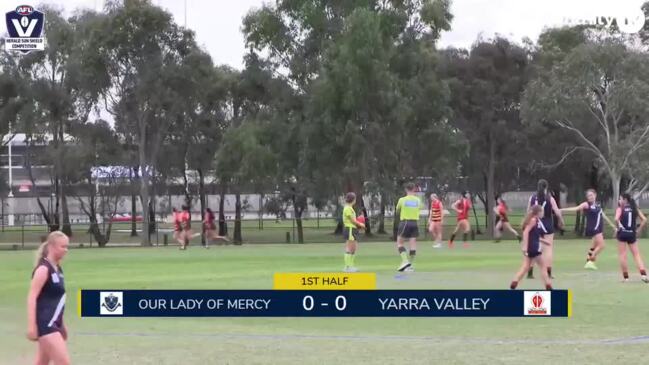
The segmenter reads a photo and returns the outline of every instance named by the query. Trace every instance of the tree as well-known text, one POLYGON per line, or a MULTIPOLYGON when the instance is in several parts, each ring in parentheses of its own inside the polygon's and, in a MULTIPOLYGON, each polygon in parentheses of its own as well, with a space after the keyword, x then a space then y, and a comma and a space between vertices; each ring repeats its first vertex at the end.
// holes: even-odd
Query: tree
POLYGON ((262 181, 268 179, 272 176, 267 167, 276 165, 274 155, 268 144, 263 141, 261 125, 262 121, 254 119, 254 116, 250 116, 242 122, 239 126, 228 129, 224 137, 222 145, 216 155, 216 167, 221 179, 227 179, 234 190, 236 198, 235 207, 235 224, 233 238, 234 243, 241 244, 243 240, 241 229, 242 217, 242 206, 240 195, 242 186, 252 186, 255 181, 262 181))
MULTIPOLYGON (((192 33, 182 29, 174 23, 170 14, 144 0, 109 1, 106 6, 106 14, 96 28, 90 32, 91 46, 84 54, 85 62, 98 64, 101 71, 97 73, 96 78, 101 88, 107 109, 115 117, 117 130, 133 142, 137 149, 141 198, 144 222, 149 222, 149 209, 152 199, 150 195, 151 171, 154 171, 159 153, 159 148, 166 134, 175 111, 184 100, 178 99, 173 80, 173 70, 191 50, 196 48, 192 33)), ((143 224, 142 245, 150 245, 149 226, 143 224)))
POLYGON ((123 159, 123 151, 116 135, 108 123, 102 120, 91 123, 77 123, 72 129, 75 148, 75 153, 68 163, 75 167, 74 180, 80 182, 75 188, 75 197, 79 203, 82 210, 87 216, 90 222, 89 230, 100 247, 105 247, 110 240, 112 228, 112 219, 116 213, 123 183, 128 174, 125 168, 117 166, 123 159), (98 217, 104 222, 108 219, 108 226, 101 226, 98 217))
POLYGON ((494 225, 494 215, 493 210, 499 169, 509 168, 517 163, 516 158, 519 153, 519 144, 514 142, 526 139, 519 115, 520 105, 520 96, 527 82, 528 70, 528 54, 525 49, 502 38, 497 38, 492 41, 480 41, 469 51, 451 49, 446 50, 442 74, 446 76, 451 90, 453 115, 450 122, 465 135, 470 145, 469 160, 464 165, 466 173, 484 187, 485 195, 478 195, 483 201, 488 218, 488 228, 490 233, 494 225), (476 169, 474 174, 468 167, 476 169))
POLYGON ((596 158, 599 166, 609 178, 613 192, 613 205, 618 200, 623 177, 633 179, 632 187, 646 187, 645 182, 638 182, 635 173, 647 169, 637 157, 649 147, 649 122, 645 119, 649 109, 649 103, 644 96, 649 92, 649 61, 645 55, 628 49, 624 44, 613 39, 587 42, 577 47, 561 62, 548 73, 533 80, 525 92, 523 114, 528 123, 550 123, 572 135, 576 143, 575 147, 566 152, 564 157, 575 151, 585 151, 596 158))
MULTIPOLYGON (((70 19, 63 18, 61 10, 49 7, 44 10, 48 15, 47 39, 48 44, 44 51, 18 56, 8 53, 4 55, 3 68, 13 69, 12 74, 22 79, 21 97, 23 101, 31 100, 28 105, 24 105, 16 119, 17 124, 14 128, 24 131, 28 137, 28 143, 38 142, 47 144, 47 153, 38 157, 41 163, 53 166, 52 182, 56 199, 54 223, 38 197, 37 202, 50 229, 57 229, 62 224, 61 229, 68 235, 72 234, 67 206, 68 187, 72 182, 70 178, 71 168, 66 162, 72 153, 66 135, 70 133, 71 124, 86 121, 98 97, 98 91, 88 74, 89 69, 80 63, 79 53, 86 44, 84 36, 88 25, 93 22, 94 16, 91 12, 82 12, 70 19), (58 216, 60 205, 62 215, 58 216)), ((33 180, 30 161, 28 171, 33 180)), ((28 147, 27 158, 33 157, 28 147)))

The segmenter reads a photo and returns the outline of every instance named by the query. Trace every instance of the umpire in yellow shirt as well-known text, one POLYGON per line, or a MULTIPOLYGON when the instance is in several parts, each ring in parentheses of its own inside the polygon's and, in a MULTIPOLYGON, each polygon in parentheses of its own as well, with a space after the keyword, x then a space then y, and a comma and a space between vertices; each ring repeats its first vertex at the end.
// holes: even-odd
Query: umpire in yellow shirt
POLYGON ((420 212, 422 205, 420 198, 415 195, 415 185, 412 183, 406 183, 405 188, 407 195, 399 199, 396 208, 396 213, 399 217, 399 222, 397 237, 397 246, 400 257, 401 256, 402 262, 398 269, 399 272, 408 271, 414 271, 413 263, 416 253, 416 239, 419 234, 418 223, 420 212), (409 244, 410 250, 408 255, 404 246, 405 239, 409 239, 409 244))

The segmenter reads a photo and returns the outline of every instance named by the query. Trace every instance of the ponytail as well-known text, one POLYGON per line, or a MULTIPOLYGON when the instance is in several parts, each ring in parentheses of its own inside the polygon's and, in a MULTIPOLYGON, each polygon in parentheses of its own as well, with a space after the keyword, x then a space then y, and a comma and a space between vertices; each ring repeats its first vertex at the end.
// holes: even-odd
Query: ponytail
POLYGON ((547 200, 547 190, 549 185, 547 181, 548 180, 542 179, 538 181, 537 188, 537 201, 542 202, 547 200))
POLYGON ((48 253, 49 244, 60 238, 68 238, 63 232, 59 231, 54 231, 50 233, 37 249, 35 254, 34 269, 39 265, 41 260, 47 257, 48 253))
POLYGON ((35 268, 40 264, 41 260, 47 256, 48 254, 48 248, 49 242, 46 240, 44 240, 37 249, 35 255, 34 264, 34 268, 35 268))

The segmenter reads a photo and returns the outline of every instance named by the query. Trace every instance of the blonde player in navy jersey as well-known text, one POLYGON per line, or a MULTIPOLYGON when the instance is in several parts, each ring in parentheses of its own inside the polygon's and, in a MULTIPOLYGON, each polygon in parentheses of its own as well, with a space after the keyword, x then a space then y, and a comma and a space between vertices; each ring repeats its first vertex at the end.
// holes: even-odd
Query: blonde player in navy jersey
POLYGON ((546 259, 542 253, 543 249, 543 244, 547 244, 547 240, 543 237, 542 218, 544 214, 544 210, 540 205, 535 205, 528 212, 522 224, 522 231, 523 229, 521 248, 523 255, 523 259, 522 264, 519 270, 516 274, 510 285, 510 289, 516 289, 520 281, 528 270, 535 264, 539 266, 546 290, 552 290, 552 286, 551 279, 546 269, 546 259))
POLYGON ((354 272, 358 271, 354 265, 355 254, 357 249, 358 228, 363 229, 365 228, 365 224, 360 222, 356 219, 356 215, 353 206, 356 202, 356 195, 352 192, 348 192, 345 197, 345 206, 343 210, 343 233, 346 243, 346 248, 344 258, 345 265, 344 270, 346 272, 354 272))
POLYGON ((649 279, 646 273, 646 269, 638 247, 636 232, 642 230, 646 224, 647 220, 643 213, 638 209, 634 200, 628 193, 623 193, 619 199, 619 206, 616 211, 615 219, 618 225, 617 237, 618 243, 618 254, 624 282, 628 281, 627 246, 632 253, 634 260, 639 271, 643 282, 649 283, 649 279), (639 227, 636 225, 638 217, 641 221, 639 227))
POLYGON ((51 362, 55 365, 70 365, 70 360, 66 344, 67 338, 67 330, 63 318, 66 297, 63 273, 60 264, 68 250, 69 241, 66 235, 58 230, 49 234, 45 242, 43 242, 37 251, 35 267, 32 274, 32 279, 27 300, 27 313, 28 323, 27 336, 29 340, 38 342, 38 347, 35 365, 47 365, 51 362))
POLYGON ((586 201, 575 207, 561 209, 562 212, 571 212, 582 211, 586 218, 586 227, 585 234, 587 238, 592 238, 592 245, 587 255, 586 263, 584 269, 597 270, 595 263, 597 256, 605 247, 605 242, 603 233, 604 219, 615 231, 616 227, 604 213, 600 205, 597 201, 597 192, 593 189, 588 189, 586 193, 586 201))

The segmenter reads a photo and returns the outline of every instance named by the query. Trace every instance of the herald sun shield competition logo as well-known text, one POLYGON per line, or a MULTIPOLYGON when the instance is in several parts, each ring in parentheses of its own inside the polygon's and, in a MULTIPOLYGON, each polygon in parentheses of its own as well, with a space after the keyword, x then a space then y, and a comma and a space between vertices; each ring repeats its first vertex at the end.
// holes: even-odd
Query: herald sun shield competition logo
POLYGON ((551 316, 551 292, 547 291, 534 292, 532 291, 524 291, 524 316, 551 316))
POLYGON ((123 292, 100 292, 100 315, 123 315, 123 292))
POLYGON ((44 26, 44 14, 28 5, 20 5, 14 11, 6 12, 6 24, 9 35, 5 40, 5 49, 11 51, 18 51, 24 53, 28 53, 35 50, 44 50, 44 38, 41 38, 44 26))

